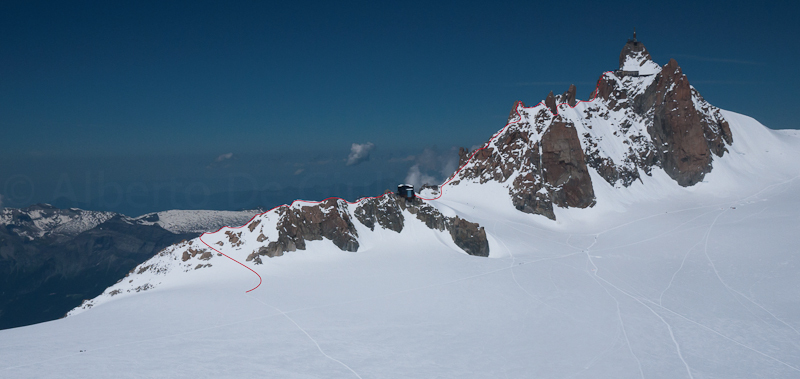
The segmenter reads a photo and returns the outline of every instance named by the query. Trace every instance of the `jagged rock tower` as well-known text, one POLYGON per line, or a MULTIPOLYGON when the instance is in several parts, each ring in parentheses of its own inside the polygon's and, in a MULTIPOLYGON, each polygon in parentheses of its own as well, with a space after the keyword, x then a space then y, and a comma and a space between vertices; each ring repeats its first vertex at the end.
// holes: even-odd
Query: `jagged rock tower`
POLYGON ((662 169, 681 186, 691 186, 701 181, 712 168, 713 154, 721 158, 733 140, 730 129, 718 109, 707 103, 691 85, 673 58, 663 68, 654 62, 645 45, 637 40, 634 31, 634 38, 627 41, 620 54, 618 69, 602 74, 590 100, 575 102, 575 85, 562 95, 549 94, 545 100, 533 107, 525 107, 521 101, 514 104, 506 128, 474 154, 461 149, 461 163, 466 165, 450 183, 499 181, 507 186, 514 206, 521 211, 555 218, 553 206, 586 208, 596 204, 590 168, 602 179, 615 186, 629 186, 644 176, 650 176, 654 168, 662 169))

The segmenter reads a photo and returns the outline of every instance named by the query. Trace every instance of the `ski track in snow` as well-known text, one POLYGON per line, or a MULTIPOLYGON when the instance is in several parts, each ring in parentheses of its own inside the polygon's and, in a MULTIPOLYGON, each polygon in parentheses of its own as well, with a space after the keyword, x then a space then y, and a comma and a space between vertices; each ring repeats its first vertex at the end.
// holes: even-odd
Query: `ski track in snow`
POLYGON ((754 305, 761 309, 768 314, 774 319, 792 330, 797 334, 800 335, 797 329, 792 326, 744 294, 730 287, 722 277, 708 253, 708 243, 711 232, 718 219, 727 211, 727 209, 715 217, 705 236, 704 254, 719 281, 727 290, 737 302, 757 319, 772 328, 772 326, 752 312, 749 307, 745 306, 736 295, 738 295, 744 298, 754 305))
MULTIPOLYGON (((800 368, 796 367, 777 358, 733 339, 711 328, 689 318, 662 305, 660 298, 658 303, 641 296, 635 296, 615 285, 599 275, 599 269, 593 260, 590 251, 600 236, 610 231, 644 220, 664 215, 660 213, 641 218, 631 222, 607 229, 595 234, 595 240, 584 252, 593 268, 589 273, 592 277, 605 283, 617 291, 627 296, 646 308, 666 325, 676 350, 677 354, 687 370, 689 377, 694 378, 691 369, 682 354, 679 344, 674 335, 671 325, 657 312, 645 302, 664 310, 686 321, 698 326, 735 344, 796 371, 800 372, 800 368)), ((718 219, 726 212, 728 208, 737 205, 743 205, 749 199, 758 196, 764 192, 776 187, 790 183, 799 178, 799 175, 788 180, 768 186, 750 195, 736 201, 719 203, 711 206, 727 205, 715 218, 701 241, 694 245, 684 257, 684 262, 690 251, 700 243, 704 242, 704 252, 718 279, 728 290, 743 297, 769 314, 776 320, 798 333, 796 329, 745 295, 729 287, 720 276, 707 251, 709 236, 718 219)), ((710 206, 701 206, 670 212, 674 213, 705 208, 710 206)), ((607 288, 598 282, 601 287, 617 302, 617 308, 620 304, 615 297, 609 293, 607 288)), ((742 306, 752 314, 750 309, 739 302, 742 306)), ((763 319, 755 317, 765 323, 763 319)), ((704 215, 712 212, 705 212, 704 215)))
POLYGON ((641 379, 644 379, 643 369, 641 363, 633 349, 625 327, 624 321, 621 313, 619 300, 608 291, 609 290, 597 280, 597 273, 598 269, 592 260, 591 256, 589 253, 590 249, 597 243, 600 234, 604 233, 605 231, 594 235, 595 236, 592 243, 585 249, 581 252, 585 253, 588 259, 587 263, 591 263, 593 269, 587 271, 590 277, 614 300, 617 313, 617 318, 629 352, 636 362, 641 379))
MULTIPOLYGON (((641 301, 647 302, 691 323, 698 326, 731 342, 781 364, 800 373, 800 368, 791 365, 779 359, 746 345, 727 336, 709 327, 691 319, 666 307, 660 305, 643 297, 641 301)), ((635 299, 637 298, 621 290, 620 291, 635 299)))
POLYGON ((316 339, 315 339, 303 328, 291 317, 285 312, 280 309, 261 300, 254 296, 248 295, 260 303, 273 309, 279 312, 287 319, 293 324, 311 340, 322 355, 335 362, 341 365, 347 369, 360 379, 363 379, 359 374, 348 365, 341 361, 331 356, 324 351, 316 339))
MULTIPOLYGON (((516 265, 516 258, 508 247, 502 239, 498 239, 505 248, 511 258, 511 263, 508 268, 510 270, 511 276, 514 282, 519 289, 529 297, 537 302, 554 310, 560 313, 565 314, 562 310, 555 308, 532 294, 523 287, 518 281, 514 272, 514 269, 516 265)), ((519 265, 525 264, 523 261, 519 265)), ((496 230, 496 221, 494 227, 496 230)), ((572 316, 566 315, 569 317, 572 316)))
MULTIPOLYGON (((684 365, 687 371, 689 378, 694 379, 690 367, 684 358, 681 351, 680 346, 673 333, 671 325, 658 313, 635 297, 622 290, 618 287, 603 278, 599 274, 599 269, 594 262, 589 252, 594 243, 590 247, 585 250, 588 261, 592 266, 593 268, 589 273, 592 278, 596 281, 599 286, 615 300, 618 314, 619 320, 623 328, 623 332, 625 332, 623 320, 619 308, 619 300, 610 293, 607 288, 599 282, 602 281, 618 291, 630 297, 637 302, 645 307, 665 324, 667 328, 673 343, 676 349, 677 355, 684 365)), ((639 366, 641 377, 645 378, 639 361, 634 354, 626 333, 625 336, 631 353, 636 359, 639 366)), ((595 244, 597 240, 595 239, 595 244)))
MULTIPOLYGON (((620 349, 622 347, 614 348, 623 333, 622 328, 617 328, 617 333, 607 348, 596 355, 585 364, 582 370, 578 371, 565 378, 568 379, 573 378, 579 374, 590 369, 595 363, 608 354, 620 349)), ((623 336, 623 340, 628 337, 623 336)), ((641 369, 639 373, 642 373, 641 369)))
POLYGON ((675 278, 682 269, 688 257, 692 250, 698 246, 703 240, 696 242, 692 247, 690 247, 687 251, 683 258, 679 267, 673 274, 668 284, 664 290, 660 293, 658 304, 662 306, 662 300, 664 295, 671 287, 675 279, 675 278))
MULTIPOLYGON (((656 235, 640 240, 622 245, 613 246, 605 248, 594 250, 594 252, 613 250, 625 247, 633 246, 639 244, 649 241, 654 240, 674 232, 678 230, 682 227, 706 215, 714 212, 716 210, 713 210, 699 215, 679 224, 673 228, 656 235)), ((605 233, 605 231, 601 233, 605 233)))

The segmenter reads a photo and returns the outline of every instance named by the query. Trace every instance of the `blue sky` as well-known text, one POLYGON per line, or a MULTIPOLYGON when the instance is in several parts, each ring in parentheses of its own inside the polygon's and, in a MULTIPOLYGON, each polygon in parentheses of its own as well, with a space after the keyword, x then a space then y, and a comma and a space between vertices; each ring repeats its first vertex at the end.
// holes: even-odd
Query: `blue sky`
POLYGON ((352 182, 379 176, 388 184, 407 170, 426 147, 446 156, 452 147, 478 145, 503 126, 514 100, 535 104, 550 92, 563 93, 571 82, 577 85, 579 98, 586 100, 601 72, 616 68, 619 52, 634 27, 656 61, 662 65, 674 57, 700 93, 715 106, 752 116, 771 128, 799 128, 793 104, 800 81, 796 68, 800 28, 794 19, 799 7, 795 2, 594 2, 544 3, 524 2, 480 3, 462 2, 180 2, 24 2, 0 2, 0 125, 5 132, 0 190, 7 205, 47 200, 60 192, 53 189, 66 174, 74 188, 94 185, 84 177, 103 174, 117 181, 147 185, 181 176, 188 183, 204 183, 210 193, 227 174, 250 175, 287 185, 312 182, 310 161, 327 161, 320 182, 352 182), (375 143, 369 164, 344 165, 352 143, 375 143), (232 167, 213 166, 218 156, 233 152, 232 167), (28 190, 20 189, 20 174, 27 180, 28 190))

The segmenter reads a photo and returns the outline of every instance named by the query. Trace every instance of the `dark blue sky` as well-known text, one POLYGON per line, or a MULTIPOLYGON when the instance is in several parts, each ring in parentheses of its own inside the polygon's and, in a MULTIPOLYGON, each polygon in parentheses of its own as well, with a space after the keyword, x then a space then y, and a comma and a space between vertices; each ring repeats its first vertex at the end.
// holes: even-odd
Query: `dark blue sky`
POLYGON ((771 128, 799 128, 794 103, 800 77, 797 73, 799 27, 795 19, 799 6, 794 2, 615 2, 505 2, 486 4, 463 2, 256 2, 148 1, 48 2, 0 2, 0 125, 5 133, 0 178, 6 205, 46 200, 60 192, 53 189, 66 174, 76 194, 88 181, 83 177, 108 173, 118 181, 148 183, 182 177, 188 182, 211 183, 234 171, 289 183, 304 174, 291 167, 307 167, 313 159, 333 161, 322 172, 348 178, 381 176, 394 180, 413 164, 380 164, 418 154, 427 146, 438 146, 443 155, 452 146, 470 146, 481 143, 503 126, 514 100, 535 104, 552 90, 558 94, 575 82, 581 99, 587 98, 601 72, 616 68, 619 52, 634 26, 659 65, 675 57, 692 83, 711 104, 752 116, 771 128), (344 166, 351 143, 374 142, 372 164, 344 166), (233 152, 238 167, 210 167, 217 156, 233 152), (32 183, 29 190, 19 189, 20 174, 32 183))

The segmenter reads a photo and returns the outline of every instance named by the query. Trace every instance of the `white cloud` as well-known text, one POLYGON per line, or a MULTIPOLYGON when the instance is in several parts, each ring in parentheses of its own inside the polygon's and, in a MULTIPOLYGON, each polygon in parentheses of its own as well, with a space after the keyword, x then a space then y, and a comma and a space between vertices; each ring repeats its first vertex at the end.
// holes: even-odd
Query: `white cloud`
POLYGON ((420 189, 423 184, 439 185, 439 180, 432 176, 421 172, 419 164, 416 164, 410 168, 405 179, 405 183, 413 185, 417 191, 420 189))
POLYGON ((368 142, 367 143, 361 144, 354 143, 352 144, 350 153, 349 153, 346 165, 349 166, 358 164, 369 159, 370 153, 375 147, 374 143, 368 142))
POLYGON ((220 162, 231 159, 233 157, 233 153, 226 153, 218 156, 215 160, 215 162, 220 162))
POLYGON ((214 159, 215 160, 205 167, 212 170, 216 169, 227 168, 231 166, 231 163, 240 157, 231 153, 226 153, 220 155, 214 159))
POLYGON ((457 170, 459 160, 458 151, 455 147, 442 152, 432 148, 425 148, 423 152, 413 157, 416 164, 409 169, 405 180, 407 184, 413 184, 417 190, 424 184, 435 185, 439 185, 457 170))

